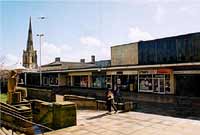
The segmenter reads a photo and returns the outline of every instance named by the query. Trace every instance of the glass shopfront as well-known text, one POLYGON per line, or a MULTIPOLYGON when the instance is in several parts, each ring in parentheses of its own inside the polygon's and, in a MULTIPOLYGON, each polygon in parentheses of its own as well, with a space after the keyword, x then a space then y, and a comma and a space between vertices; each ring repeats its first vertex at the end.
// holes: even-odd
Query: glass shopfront
POLYGON ((82 87, 88 87, 88 76, 73 76, 73 86, 82 87))
POLYGON ((44 87, 45 86, 58 86, 58 74, 43 74, 42 79, 44 87))
POLYGON ((106 86, 106 72, 101 72, 103 71, 99 72, 100 71, 96 72, 93 72, 91 78, 91 87, 94 88, 104 88, 105 90, 106 86))
POLYGON ((95 88, 106 88, 106 83, 105 78, 107 77, 103 76, 97 75, 99 76, 92 76, 92 87, 95 88))
POLYGON ((138 81, 138 91, 141 92, 149 92, 163 94, 169 94, 170 92, 170 76, 171 70, 167 69, 168 70, 164 69, 166 70, 161 69, 163 70, 152 70, 144 71, 140 71, 138 75, 139 80, 138 81))
POLYGON ((120 87, 120 90, 131 91, 136 91, 137 89, 137 75, 113 75, 112 78, 112 83, 113 89, 117 89, 117 87, 120 87))

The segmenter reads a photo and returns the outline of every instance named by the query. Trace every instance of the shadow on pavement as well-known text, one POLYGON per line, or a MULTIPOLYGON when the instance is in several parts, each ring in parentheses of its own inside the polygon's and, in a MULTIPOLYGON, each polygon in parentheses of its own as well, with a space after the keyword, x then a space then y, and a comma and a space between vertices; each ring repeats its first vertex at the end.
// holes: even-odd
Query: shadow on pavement
POLYGON ((90 120, 100 118, 104 117, 105 116, 110 114, 108 113, 105 113, 95 116, 87 118, 85 119, 90 120))

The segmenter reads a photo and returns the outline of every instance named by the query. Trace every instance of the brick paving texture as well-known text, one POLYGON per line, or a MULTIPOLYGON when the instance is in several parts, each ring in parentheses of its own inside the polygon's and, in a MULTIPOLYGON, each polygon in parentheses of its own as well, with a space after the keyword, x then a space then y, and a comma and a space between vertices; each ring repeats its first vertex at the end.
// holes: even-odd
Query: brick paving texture
POLYGON ((77 126, 70 127, 50 132, 44 134, 47 135, 200 135, 200 121, 198 120, 185 119, 159 115, 149 114, 138 112, 127 112, 114 114, 113 112, 110 116, 106 111, 84 110, 78 110, 77 113, 77 126))

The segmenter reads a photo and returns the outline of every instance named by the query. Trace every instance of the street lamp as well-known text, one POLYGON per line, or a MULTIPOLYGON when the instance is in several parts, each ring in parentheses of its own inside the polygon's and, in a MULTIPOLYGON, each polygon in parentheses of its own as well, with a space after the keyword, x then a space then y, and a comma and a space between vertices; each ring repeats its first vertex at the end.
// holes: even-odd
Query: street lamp
POLYGON ((40 45, 40 64, 39 68, 40 76, 40 86, 42 86, 42 79, 41 66, 41 55, 42 47, 41 49, 42 43, 41 38, 43 38, 41 37, 45 35, 43 34, 37 34, 38 37, 39 35, 40 45))
POLYGON ((40 17, 37 18, 39 19, 44 19, 48 18, 44 16, 40 16, 40 17))
MULTIPOLYGON (((41 37, 45 35, 41 33, 42 34, 38 34, 36 35, 40 37, 40 65, 39 69, 40 73, 40 86, 42 86, 42 79, 41 66, 41 56, 42 58, 41 54, 42 48, 41 50, 42 42, 41 44, 42 40, 41 42, 41 37)), ((39 20, 44 20, 48 17, 42 16, 38 17, 39 20)))

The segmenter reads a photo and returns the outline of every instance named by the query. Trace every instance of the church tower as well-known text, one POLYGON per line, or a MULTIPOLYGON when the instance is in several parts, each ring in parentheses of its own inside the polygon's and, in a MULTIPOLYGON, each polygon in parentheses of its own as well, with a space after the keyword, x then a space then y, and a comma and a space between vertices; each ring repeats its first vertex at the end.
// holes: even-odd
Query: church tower
POLYGON ((37 62, 37 52, 38 51, 34 50, 33 45, 32 30, 31 22, 31 18, 30 16, 29 24, 28 37, 26 50, 23 50, 23 66, 27 68, 33 69, 38 67, 37 62))

